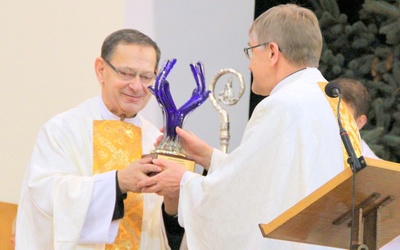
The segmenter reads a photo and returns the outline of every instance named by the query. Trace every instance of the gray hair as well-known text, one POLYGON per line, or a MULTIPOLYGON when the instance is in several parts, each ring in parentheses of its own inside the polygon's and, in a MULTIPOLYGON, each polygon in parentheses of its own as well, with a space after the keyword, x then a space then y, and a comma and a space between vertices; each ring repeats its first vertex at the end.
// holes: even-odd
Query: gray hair
POLYGON ((317 17, 311 10, 294 4, 286 4, 273 7, 269 9, 261 15, 255 20, 250 28, 249 33, 251 37, 260 43, 271 42, 277 43, 280 49, 288 61, 297 65, 313 67, 318 67, 322 49, 322 36, 317 17))

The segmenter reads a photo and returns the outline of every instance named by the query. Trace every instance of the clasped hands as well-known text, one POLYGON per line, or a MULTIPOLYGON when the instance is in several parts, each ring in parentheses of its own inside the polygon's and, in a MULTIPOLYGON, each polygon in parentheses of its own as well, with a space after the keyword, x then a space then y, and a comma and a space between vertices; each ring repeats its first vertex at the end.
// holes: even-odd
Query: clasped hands
MULTIPOLYGON (((122 193, 131 192, 156 193, 159 195, 171 197, 171 198, 179 196, 180 182, 185 172, 188 171, 185 167, 178 163, 163 159, 144 158, 130 164, 125 168, 118 171, 118 177, 120 188, 122 193)), ((176 131, 180 138, 180 142, 186 153, 187 157, 191 159, 208 170, 213 150, 210 146, 193 134, 176 126, 176 131)), ((162 139, 162 135, 157 139, 156 146, 162 139)))
MULTIPOLYGON (((180 184, 182 178, 185 172, 188 171, 184 166, 175 162, 164 159, 153 159, 152 162, 155 166, 161 167, 161 170, 155 174, 138 182, 137 187, 144 193, 156 193, 164 196, 175 197, 179 196, 179 192, 180 184)), ((199 139, 198 138, 186 131, 176 126, 176 132, 181 138, 181 143, 183 147, 188 144, 184 142, 191 141, 199 139)), ((155 147, 163 140, 162 135, 156 140, 155 147)), ((190 157, 189 154, 193 151, 189 151, 188 157, 190 157)))
MULTIPOLYGON (((160 195, 171 197, 175 197, 179 195, 180 182, 185 172, 188 171, 185 167, 175 162, 163 159, 144 158, 134 162, 124 169, 119 171, 118 172, 119 183, 122 192, 125 193, 129 191, 133 192, 156 193, 160 195), (150 176, 149 173, 156 173, 150 176)), ((213 148, 193 134, 176 126, 176 131, 180 138, 182 147, 184 148, 188 158, 192 159, 198 164, 202 166, 207 170, 209 166, 213 148)), ((162 140, 162 135, 157 140, 156 144, 162 140)))
POLYGON ((176 196, 179 189, 180 181, 185 171, 187 171, 185 167, 174 162, 162 159, 154 159, 146 157, 133 162, 123 169, 118 171, 118 180, 121 192, 123 193, 132 192, 139 193, 143 192, 148 193, 156 193, 160 195, 176 196))

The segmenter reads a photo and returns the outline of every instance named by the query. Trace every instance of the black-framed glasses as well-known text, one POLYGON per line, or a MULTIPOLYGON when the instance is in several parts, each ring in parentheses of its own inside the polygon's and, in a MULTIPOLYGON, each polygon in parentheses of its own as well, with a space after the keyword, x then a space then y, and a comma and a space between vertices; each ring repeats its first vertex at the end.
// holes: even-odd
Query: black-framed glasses
POLYGON ((104 61, 112 68, 114 72, 116 72, 119 77, 123 80, 127 81, 131 81, 135 79, 137 75, 138 75, 141 82, 145 84, 148 84, 152 82, 156 75, 155 72, 136 72, 132 70, 128 69, 118 69, 111 64, 107 59, 103 58, 104 61))
POLYGON ((252 51, 253 49, 258 47, 267 45, 270 42, 266 42, 264 43, 263 43, 253 46, 245 48, 243 50, 247 58, 250 60, 252 56, 252 51))

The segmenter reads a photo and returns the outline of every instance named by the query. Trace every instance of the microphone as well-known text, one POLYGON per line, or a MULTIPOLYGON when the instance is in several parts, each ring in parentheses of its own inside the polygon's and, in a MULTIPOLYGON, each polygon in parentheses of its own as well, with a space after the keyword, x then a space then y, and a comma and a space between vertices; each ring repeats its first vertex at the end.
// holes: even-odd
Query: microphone
POLYGON ((336 82, 329 82, 325 87, 325 92, 329 97, 334 98, 339 97, 341 93, 339 84, 336 82))
POLYGON ((351 167, 354 173, 358 172, 366 166, 366 163, 363 157, 357 158, 352 144, 350 140, 347 132, 342 125, 340 117, 340 105, 342 97, 341 96, 341 92, 339 84, 336 82, 329 82, 325 87, 325 92, 329 97, 334 98, 339 97, 337 108, 337 117, 340 133, 341 138, 344 145, 347 153, 349 157, 348 159, 348 163, 351 167))

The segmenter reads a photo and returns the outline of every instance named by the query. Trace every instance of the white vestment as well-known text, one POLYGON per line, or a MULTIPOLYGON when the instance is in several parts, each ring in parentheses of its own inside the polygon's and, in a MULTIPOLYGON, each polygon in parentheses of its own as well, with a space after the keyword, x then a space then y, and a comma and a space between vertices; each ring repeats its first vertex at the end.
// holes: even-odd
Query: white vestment
MULTIPOLYGON (((93 120, 113 120, 120 119, 107 110, 100 97, 89 100, 71 110, 58 115, 45 124, 39 133, 32 157, 25 174, 19 204, 16 229, 16 249, 21 250, 80 249, 104 249, 105 243, 112 243, 117 233, 119 220, 112 221, 116 195, 115 171, 93 175, 93 120)), ((161 211, 162 197, 155 194, 144 194, 143 221, 141 236, 141 249, 169 249, 168 245, 161 211)), ((158 129, 147 121, 142 116, 138 115, 134 118, 124 120, 142 128, 142 150, 144 154, 150 152, 156 139, 160 133, 158 129)))
POLYGON ((340 139, 338 124, 333 112, 317 82, 327 82, 316 68, 307 68, 286 78, 274 88, 270 96, 261 101, 255 109, 247 125, 240 145, 228 155, 214 148, 209 173, 206 177, 193 173, 186 172, 181 182, 179 209, 179 222, 185 229, 188 246, 190 250, 203 249, 266 249, 270 250, 331 249, 329 248, 264 238, 259 228, 259 223, 268 223, 339 173, 344 170, 344 163, 341 137, 340 139))

